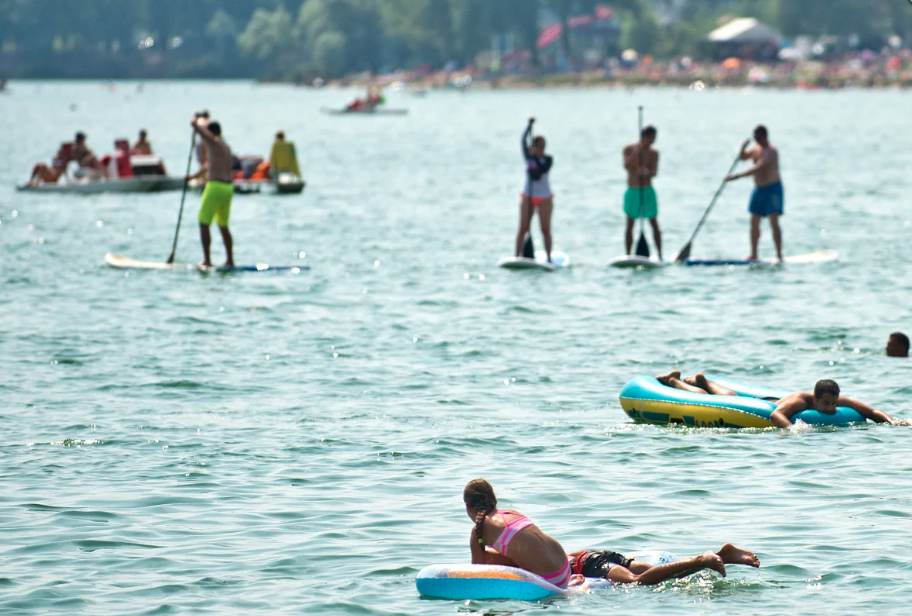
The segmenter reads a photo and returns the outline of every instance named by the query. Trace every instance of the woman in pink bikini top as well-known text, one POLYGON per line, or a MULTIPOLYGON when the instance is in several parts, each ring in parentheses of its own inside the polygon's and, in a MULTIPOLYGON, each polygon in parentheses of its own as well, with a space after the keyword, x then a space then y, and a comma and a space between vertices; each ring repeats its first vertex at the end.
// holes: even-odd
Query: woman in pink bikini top
POLYGON ((497 509, 497 502, 492 486, 483 479, 475 479, 467 484, 463 494, 467 513, 475 523, 470 538, 470 546, 473 564, 492 564, 512 566, 524 569, 536 574, 558 587, 566 588, 572 573, 566 553, 557 541, 543 532, 529 519, 516 511, 497 509))

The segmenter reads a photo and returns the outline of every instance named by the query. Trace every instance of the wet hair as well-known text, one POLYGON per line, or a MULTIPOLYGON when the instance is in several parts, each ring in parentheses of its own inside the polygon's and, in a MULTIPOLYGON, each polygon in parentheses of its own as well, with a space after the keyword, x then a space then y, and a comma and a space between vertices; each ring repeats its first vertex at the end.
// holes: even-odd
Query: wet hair
POLYGON ((763 125, 759 125, 755 128, 754 133, 755 137, 760 137, 767 138, 768 134, 767 128, 763 125))
POLYGON ((85 133, 81 132, 77 132, 75 136, 75 141, 78 142, 83 141, 87 138, 86 137, 85 133))
POLYGON ((484 546, 483 531, 484 521, 486 516, 497 509, 497 500, 492 487, 486 480, 479 478, 469 482, 464 489, 463 495, 464 503, 476 512, 475 525, 476 536, 477 541, 484 546))
POLYGON ((900 332, 895 332, 890 334, 890 338, 895 340, 903 346, 906 352, 908 352, 910 348, 910 341, 908 337, 904 334, 900 332))
POLYGON ((213 134, 217 136, 221 136, 221 128, 219 123, 215 121, 211 121, 207 126, 209 131, 213 134))
POLYGON ((838 397, 840 394, 840 390, 839 386, 834 380, 825 379, 817 382, 814 389, 814 397, 819 400, 824 395, 829 394, 838 397))
POLYGON ((657 130, 654 126, 650 125, 643 129, 641 133, 641 137, 653 136, 651 137, 657 136, 657 130))

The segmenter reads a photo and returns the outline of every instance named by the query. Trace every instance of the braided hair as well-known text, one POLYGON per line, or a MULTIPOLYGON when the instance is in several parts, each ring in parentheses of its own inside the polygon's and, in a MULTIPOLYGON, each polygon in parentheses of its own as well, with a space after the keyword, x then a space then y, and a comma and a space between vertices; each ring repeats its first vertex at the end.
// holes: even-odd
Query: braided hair
POLYGON ((497 500, 492 487, 486 480, 479 478, 471 481, 466 485, 463 495, 464 503, 476 512, 475 523, 476 536, 478 543, 484 545, 483 532, 483 528, 485 519, 488 514, 496 510, 497 506, 497 500))

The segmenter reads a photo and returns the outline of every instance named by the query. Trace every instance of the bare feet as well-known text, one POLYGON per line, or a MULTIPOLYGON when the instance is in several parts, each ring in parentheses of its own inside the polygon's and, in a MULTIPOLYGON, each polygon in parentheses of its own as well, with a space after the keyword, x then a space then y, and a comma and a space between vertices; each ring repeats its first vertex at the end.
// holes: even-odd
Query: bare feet
POLYGON ((736 564, 754 567, 759 567, 760 563, 759 558, 751 552, 743 549, 738 548, 730 543, 726 543, 717 553, 725 564, 736 564))
POLYGON ((726 578, 726 572, 723 560, 718 554, 708 551, 699 558, 705 568, 708 568, 716 571, 726 578))
POLYGON ((757 255, 756 254, 752 254, 745 259, 747 261, 755 261, 759 260, 757 255))
POLYGON ((231 268, 235 267, 235 265, 233 261, 226 261, 222 266, 222 267, 227 268, 231 268))
POLYGON ((659 382, 666 386, 673 387, 672 383, 671 385, 672 380, 680 380, 681 376, 681 371, 675 370, 665 375, 661 375, 656 377, 659 382))
POLYGON ((689 379, 685 379, 685 382, 705 390, 709 392, 709 387, 708 382, 703 373, 698 373, 689 379))

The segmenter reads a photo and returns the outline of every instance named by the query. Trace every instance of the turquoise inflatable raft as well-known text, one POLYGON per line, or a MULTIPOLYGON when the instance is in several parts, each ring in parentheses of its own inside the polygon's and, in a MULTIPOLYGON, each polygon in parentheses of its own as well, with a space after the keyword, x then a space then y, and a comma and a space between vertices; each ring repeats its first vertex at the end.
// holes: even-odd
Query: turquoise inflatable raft
MULTIPOLYGON (((776 401, 792 392, 756 387, 718 377, 707 375, 707 379, 735 392, 737 396, 700 395, 665 386, 653 377, 637 377, 628 382, 622 390, 619 397, 624 412, 637 423, 674 424, 697 427, 748 428, 765 428, 775 426, 769 419, 776 406, 776 401)), ((804 411, 792 416, 792 420, 814 425, 844 425, 866 422, 865 418, 851 408, 839 407, 834 414, 827 414, 816 411, 804 411)))

